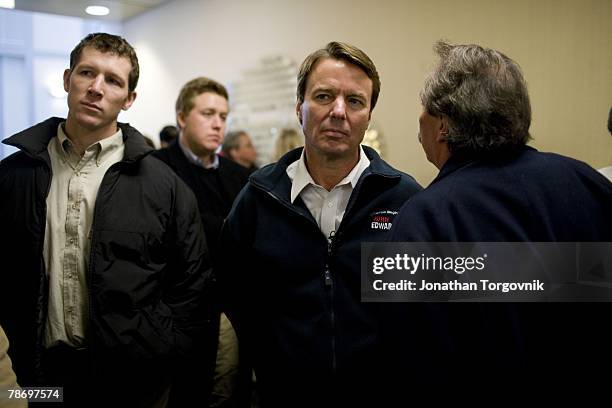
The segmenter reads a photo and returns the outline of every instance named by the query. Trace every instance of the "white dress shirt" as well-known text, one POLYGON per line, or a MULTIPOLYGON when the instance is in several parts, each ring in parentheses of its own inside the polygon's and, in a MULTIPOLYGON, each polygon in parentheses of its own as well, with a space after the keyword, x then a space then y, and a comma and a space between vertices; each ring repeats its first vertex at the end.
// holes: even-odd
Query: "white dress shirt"
POLYGON ((612 182, 612 166, 607 166, 609 167, 602 168, 598 170, 599 172, 605 176, 612 182))
POLYGON ((359 154, 360 158, 358 162, 348 175, 329 191, 315 182, 308 171, 305 160, 305 154, 303 149, 300 159, 292 163, 287 167, 286 172, 292 183, 290 200, 293 204, 299 195, 315 220, 324 236, 329 240, 331 232, 336 232, 342 220, 352 192, 362 174, 371 163, 360 145, 359 154))

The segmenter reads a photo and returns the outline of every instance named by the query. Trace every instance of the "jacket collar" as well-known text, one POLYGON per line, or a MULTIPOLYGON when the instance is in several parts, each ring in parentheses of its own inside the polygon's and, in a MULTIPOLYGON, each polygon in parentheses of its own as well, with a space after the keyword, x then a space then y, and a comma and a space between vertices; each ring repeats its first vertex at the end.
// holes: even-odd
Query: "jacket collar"
MULTIPOLYGON (((289 165, 299 159, 303 150, 303 146, 289 152, 279 159, 278 163, 273 163, 265 166, 251 175, 250 180, 252 184, 288 202, 290 201, 291 181, 287 175, 286 170, 289 165)), ((376 176, 388 178, 401 178, 401 173, 390 166, 382 160, 375 150, 367 146, 363 145, 363 149, 370 162, 370 166, 362 173, 361 179, 371 176, 376 176)))
MULTIPOLYGON (((186 174, 192 173, 191 166, 196 166, 202 169, 206 169, 205 167, 192 161, 185 153, 184 147, 180 143, 178 139, 176 139, 166 148, 160 151, 166 151, 169 159, 173 167, 181 168, 186 174)), ((227 159, 220 155, 216 154, 215 164, 216 165, 206 170, 215 170, 224 169, 226 166, 227 159)))
POLYGON ((525 145, 509 150, 504 150, 477 155, 473 154, 453 154, 442 167, 437 175, 430 185, 435 183, 455 172, 474 163, 495 163, 500 164, 521 154, 526 151, 535 151, 535 149, 529 146, 525 145))
MULTIPOLYGON (((4 140, 4 144, 15 146, 29 155, 36 158, 41 158, 47 161, 47 145, 52 138, 57 135, 57 128, 65 119, 56 117, 52 117, 27 129, 20 132, 4 140)), ((117 123, 122 131, 125 148, 123 162, 128 163, 136 162, 154 150, 146 144, 143 136, 135 129, 128 124, 124 123, 117 123)))

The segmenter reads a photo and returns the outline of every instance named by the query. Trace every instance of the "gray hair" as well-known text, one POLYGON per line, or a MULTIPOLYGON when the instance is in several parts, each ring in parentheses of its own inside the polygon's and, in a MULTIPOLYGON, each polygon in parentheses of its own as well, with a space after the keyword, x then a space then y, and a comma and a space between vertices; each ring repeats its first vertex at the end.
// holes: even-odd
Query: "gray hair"
POLYGON ((446 139, 449 149, 453 153, 463 152, 473 154, 510 149, 526 144, 530 137, 531 108, 525 81, 518 64, 501 52, 476 45, 452 45, 443 41, 438 41, 433 48, 440 58, 439 64, 426 80, 420 95, 424 109, 433 116, 447 118, 449 129, 446 139))
POLYGON ((240 130, 232 131, 227 133, 224 139, 222 146, 222 152, 226 157, 231 158, 230 151, 239 148, 240 137, 243 135, 247 135, 246 131, 240 130))

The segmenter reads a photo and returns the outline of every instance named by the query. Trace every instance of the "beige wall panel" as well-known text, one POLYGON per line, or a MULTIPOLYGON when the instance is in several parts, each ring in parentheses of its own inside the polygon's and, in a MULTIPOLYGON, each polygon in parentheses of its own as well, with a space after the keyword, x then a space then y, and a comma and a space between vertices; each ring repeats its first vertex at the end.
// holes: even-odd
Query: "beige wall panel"
POLYGON ((543 151, 552 151, 578 158, 597 168, 612 164, 612 137, 606 131, 607 114, 612 100, 612 0, 528 0, 505 1, 487 0, 369 1, 358 0, 310 1, 284 0, 214 0, 198 1, 176 0, 125 23, 125 36, 137 47, 142 67, 139 98, 126 118, 149 134, 156 135, 161 126, 174 120, 173 105, 181 84, 198 75, 207 75, 224 82, 240 79, 241 71, 256 64, 262 56, 282 54, 301 62, 308 53, 332 40, 350 42, 364 49, 378 66, 382 82, 381 98, 373 115, 387 141, 387 159, 395 166, 413 175, 423 184, 429 183, 438 171, 426 161, 416 138, 417 120, 420 110, 418 95, 423 79, 435 61, 431 46, 437 39, 444 38, 456 43, 470 42, 499 49, 522 65, 531 95, 533 115, 531 132, 534 138, 532 145, 543 151))

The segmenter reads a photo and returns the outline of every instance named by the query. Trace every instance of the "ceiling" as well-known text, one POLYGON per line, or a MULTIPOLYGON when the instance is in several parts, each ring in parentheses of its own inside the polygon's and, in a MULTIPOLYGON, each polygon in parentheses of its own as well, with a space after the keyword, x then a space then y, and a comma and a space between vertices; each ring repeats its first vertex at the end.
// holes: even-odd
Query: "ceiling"
POLYGON ((120 22, 127 20, 169 1, 171 0, 15 0, 15 9, 19 10, 48 13, 61 15, 120 22), (110 12, 107 16, 99 17, 89 15, 84 12, 85 8, 91 5, 97 5, 109 7, 110 12))

